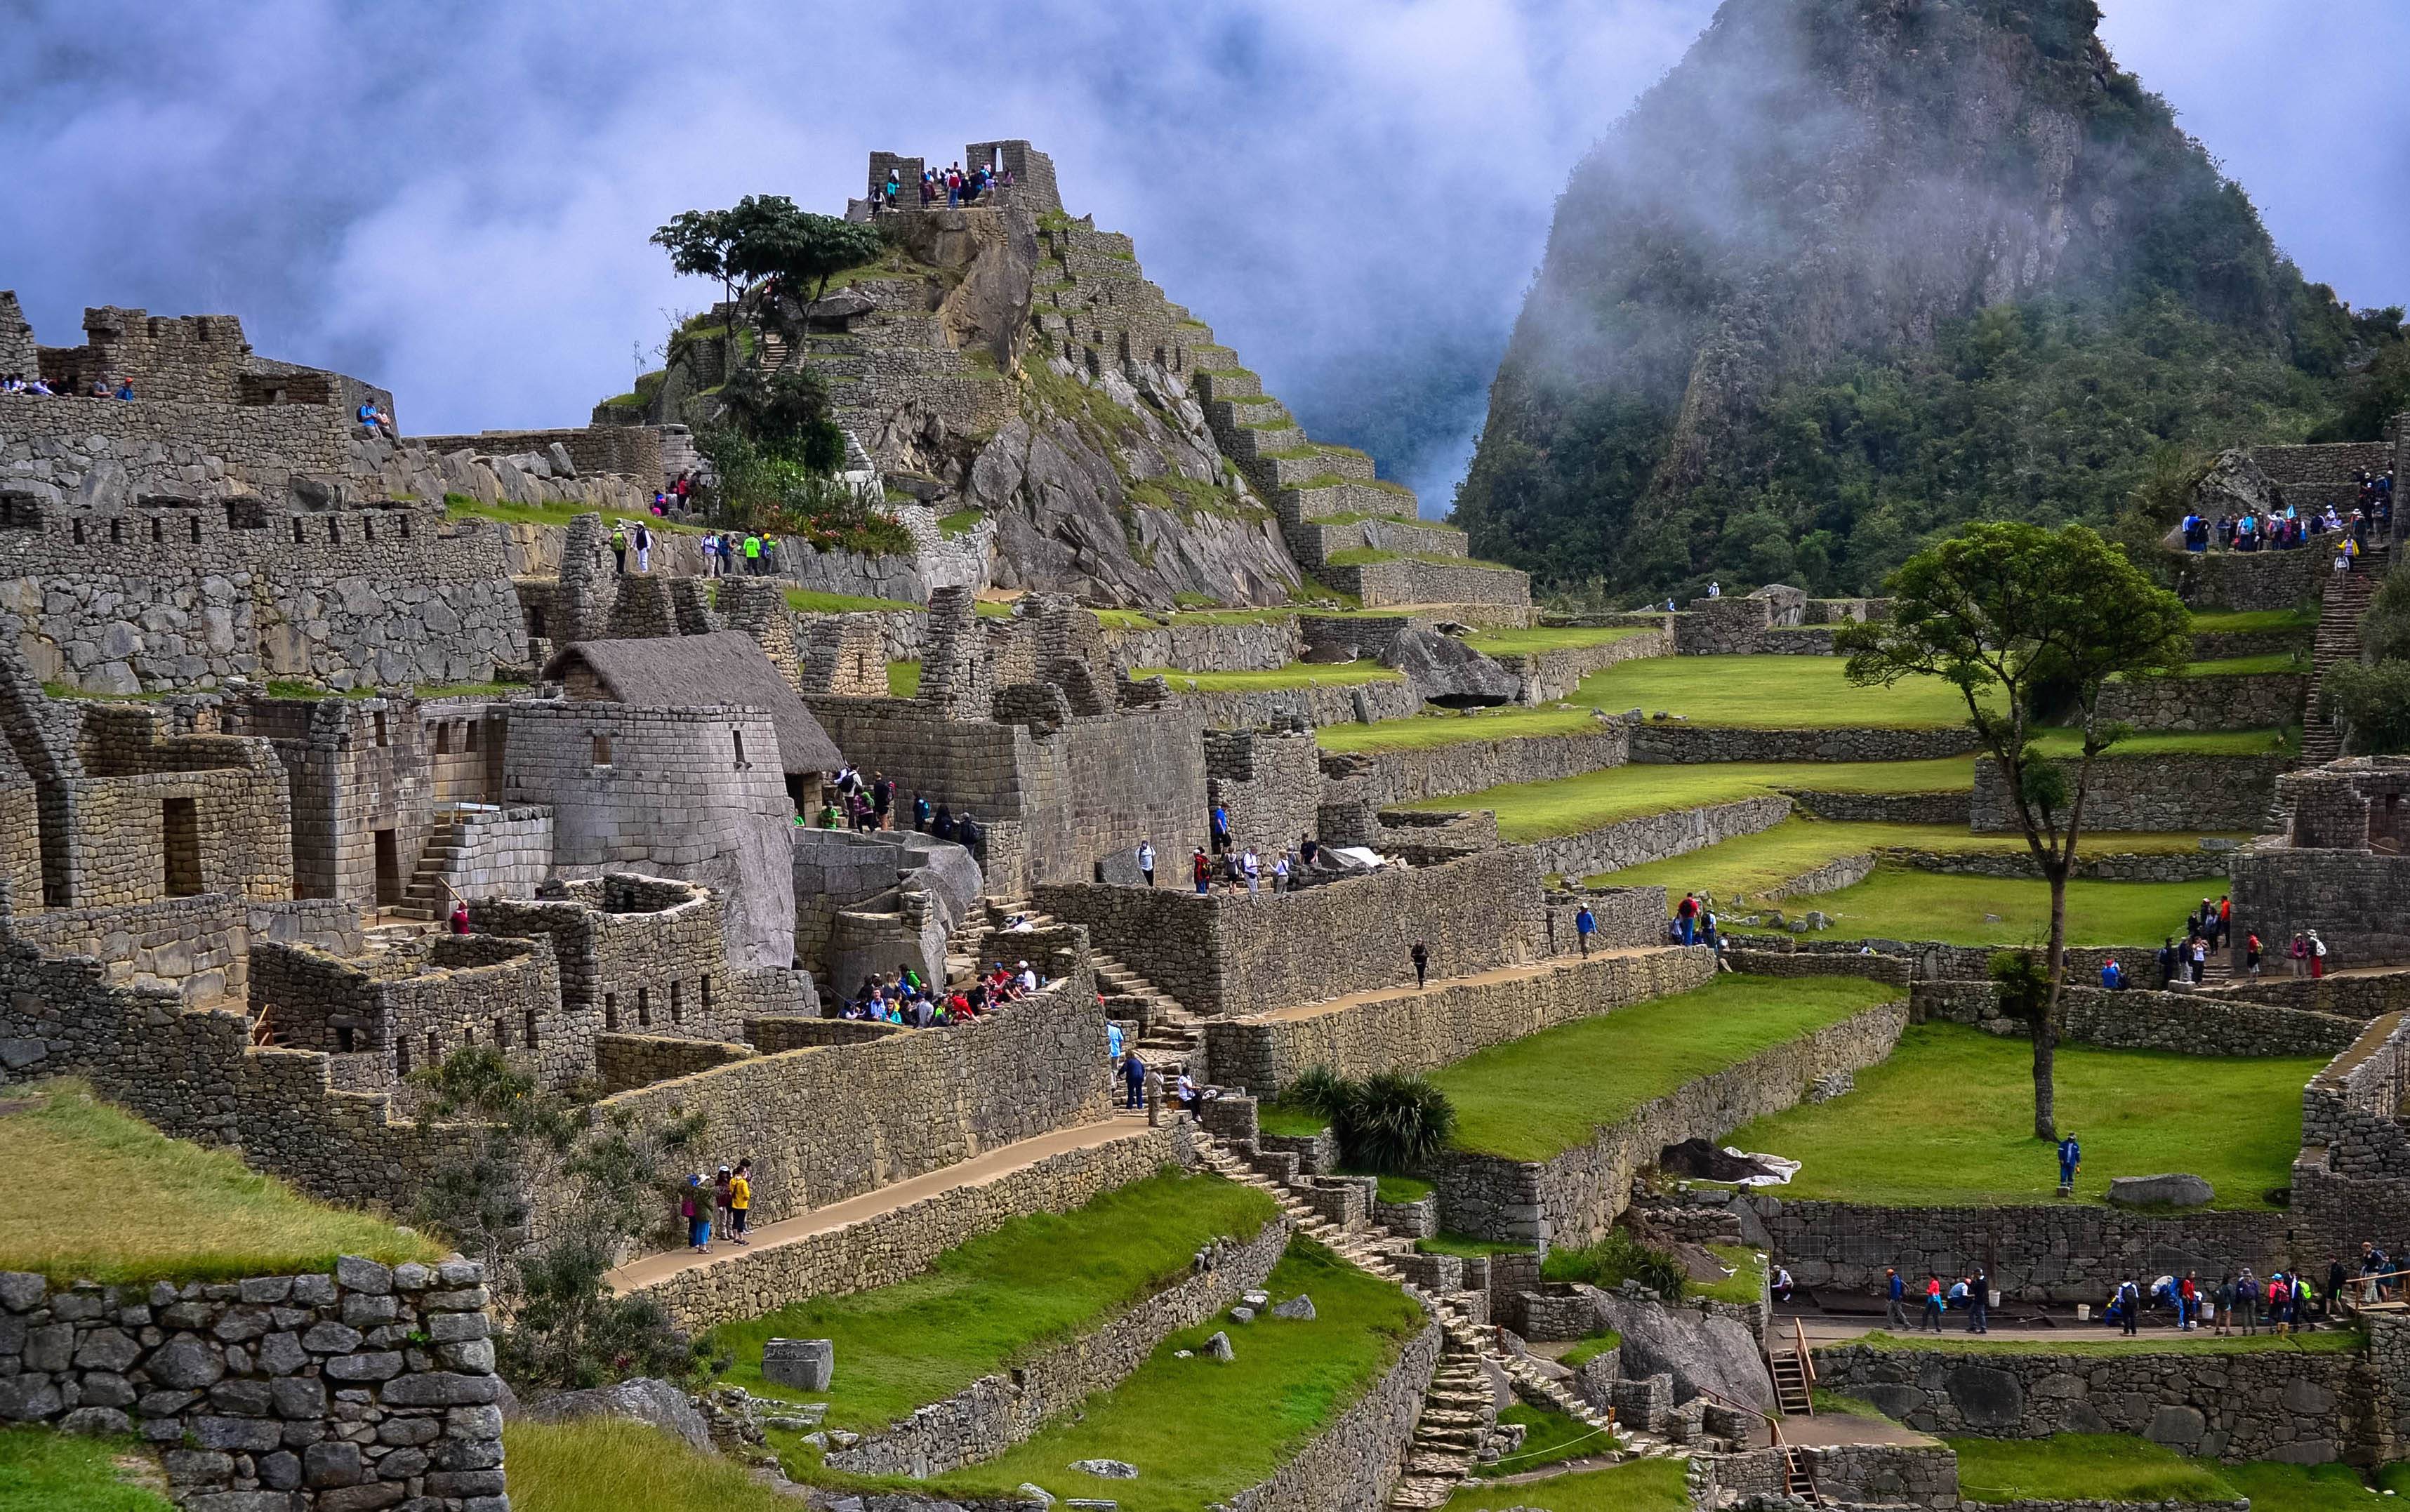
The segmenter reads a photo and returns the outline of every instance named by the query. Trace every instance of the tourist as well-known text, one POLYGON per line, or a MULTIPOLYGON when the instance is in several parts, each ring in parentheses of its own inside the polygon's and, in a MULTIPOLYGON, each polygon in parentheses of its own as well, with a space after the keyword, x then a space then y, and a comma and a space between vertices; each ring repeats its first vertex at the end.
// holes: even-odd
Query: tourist
POLYGON ((2272 1332, 2281 1335, 2290 1331, 2289 1311, 2291 1296, 2285 1272, 2279 1271, 2272 1273, 2267 1287, 2267 1317, 2272 1332))
POLYGON ((2307 952, 2311 979, 2316 980, 2323 979, 2327 948, 2315 927, 2306 931, 2307 952))
POLYGON ((1152 888, 1154 884, 1155 852, 1150 838, 1142 839, 1137 850, 1137 863, 1147 887, 1152 888))
POLYGON ((2234 1289, 2234 1306, 2239 1316, 2243 1332, 2246 1335, 2257 1335, 2260 1315, 2260 1293, 2259 1285, 2250 1266, 2246 1263, 2237 1274, 2234 1289))
MULTIPOLYGON (((1109 1020, 1107 1026, 1108 1056, 1109 1066, 1117 1068, 1123 1056, 1124 1043, 1124 1032, 1119 1023, 1109 1020)), ((1099 993, 1099 1002, 1103 998, 1099 993)))
POLYGON ((1770 1287, 1770 1291, 1773 1301, 1778 1303, 1789 1303, 1794 1292, 1794 1282, 1787 1268, 1778 1263, 1775 1267, 1770 1287))
POLYGON ((1990 1289, 1987 1272, 1979 1265, 1973 1274, 1971 1307, 1973 1312, 1970 1331, 1988 1334, 1988 1313, 1990 1289))
POLYGON ((942 801, 937 804, 930 830, 932 836, 939 841, 953 842, 956 838, 957 828, 955 821, 949 805, 942 801))
POLYGON ((700 1172, 690 1174, 679 1197, 679 1214, 685 1225, 689 1245, 698 1254, 708 1254, 711 1217, 710 1198, 700 1172))
POLYGON ((2326 1306, 2330 1319, 2337 1305, 2344 1300, 2347 1284, 2347 1275, 2340 1258, 2330 1254, 2326 1294, 2326 1306))
POLYGON ((1937 1273, 1929 1272, 1924 1293, 1924 1306, 1919 1324, 1919 1332, 1928 1328, 1937 1334, 1942 1332, 1945 1306, 1942 1285, 1937 1273))
POLYGON ((2214 1294, 2214 1331, 2221 1336, 2230 1336, 2235 1295, 2234 1278, 2230 1272, 2222 1276, 2220 1282, 2214 1294))
POLYGON ((1133 1049, 1125 1057, 1123 1068, 1126 1089, 1126 1107, 1132 1111, 1143 1108, 1143 1089, 1146 1069, 1140 1054, 1133 1049))
POLYGON ((1196 848, 1192 859, 1192 868, 1195 890, 1198 895, 1210 894, 1211 880, 1211 865, 1204 848, 1196 848))
POLYGON ((1024 995, 1034 993, 1040 988, 1040 981, 1038 975, 1027 960, 1024 959, 1017 963, 1018 973, 1017 983, 1024 995))
POLYGON ((2208 942, 2200 934, 2194 934, 2188 944, 2192 984, 2199 985, 2204 981, 2209 950, 2208 942))
POLYGON ((1232 896, 1237 896, 1244 879, 1241 855, 1236 850, 1225 850, 1222 857, 1223 877, 1226 893, 1232 896))
POLYGON ((715 1236, 724 1238, 733 1231, 730 1205, 733 1168, 724 1164, 718 1168, 714 1184, 715 1236))
POLYGON ((915 831, 923 834, 928 833, 933 814, 932 807, 923 795, 916 792, 912 799, 913 822, 915 831))
POLYGON ((1721 945, 1717 916, 1703 901, 1699 916, 1702 942, 1720 957, 1721 945))
POLYGON ((890 817, 893 799, 894 784, 875 769, 869 787, 871 807, 874 817, 873 829, 880 831, 890 829, 890 817))
POLYGON ((652 538, 646 524, 639 520, 634 527, 632 539, 637 557, 639 574, 649 574, 649 553, 652 538))
POLYGON ((2114 957, 2111 955, 2100 969, 2100 985, 2105 990, 2114 992, 2123 990, 2125 983, 2122 969, 2114 957))
POLYGON ((1679 942, 1688 947, 1696 943, 1696 924, 1700 905, 1695 893, 1686 893, 1677 907, 1676 923, 1679 942))
POLYGON ((1300 836, 1298 850, 1302 865, 1307 867, 1312 867, 1319 851, 1318 843, 1311 834, 1300 836))
POLYGON ((2232 908, 2230 896, 2222 894, 2219 898, 2214 923, 2214 934, 2210 943, 2215 948, 2231 948, 2231 913, 2232 908))
POLYGON ((1230 848, 1230 833, 1228 820, 1225 807, 1217 802, 1211 808, 1209 836, 1213 852, 1218 855, 1227 851, 1230 848))
POLYGON ((1580 954, 1586 958, 1590 950, 1591 937, 1595 931, 1596 925, 1594 917, 1586 900, 1579 908, 1575 919, 1575 923, 1580 954))
POLYGON ((1906 1330, 1908 1324, 1904 1302, 1905 1283, 1895 1268, 1887 1268, 1885 1288, 1887 1306, 1887 1324, 1893 1330, 1906 1330))
POLYGON ((1426 984, 1430 957, 1430 952, 1426 942, 1418 938, 1411 945, 1410 957, 1416 974, 1417 990, 1422 990, 1426 984))
POLYGON ((2172 937, 2164 937, 2164 943, 2157 955, 2157 962, 2160 977, 2160 990, 2165 991, 2170 988, 2176 980, 2179 972, 2179 957, 2172 937))
POLYGON ((1272 870, 1274 894, 1280 894, 1288 892, 1291 876, 1291 864, 1289 854, 1285 851, 1275 860, 1272 870))
POLYGON ((2199 1296, 2194 1273, 2188 1271, 2177 1288, 2178 1331, 2193 1331, 2197 1322, 2199 1296))
POLYGON ((2130 1276, 2119 1284, 2111 1311, 2121 1322, 2121 1331, 2127 1336, 2138 1333, 2138 1316, 2141 1307, 2140 1287, 2130 1276))
POLYGON ((742 543, 741 553, 745 562, 745 573, 749 575, 760 575, 761 560, 762 547, 762 539, 758 533, 748 531, 742 543))
POLYGON ((2247 976, 2257 979, 2260 974, 2260 967, 2263 944, 2255 930, 2246 933, 2245 955, 2247 976))
POLYGON ((2305 936, 2297 930, 2292 938, 2288 951, 2291 977, 2301 978, 2305 974, 2308 952, 2305 936))
POLYGON ((1246 894, 1252 899, 1257 895, 1260 868, 1260 861, 1255 849, 1251 845, 1245 848, 1240 865, 1244 879, 1246 894))
POLYGON ((731 1179, 729 1206, 732 1228, 731 1237, 736 1244, 750 1244, 747 1234, 751 1195, 750 1170, 752 1162, 748 1157, 740 1159, 731 1179))
POLYGON ((2076 1176, 2081 1168, 2082 1155, 2080 1142, 2075 1133, 2070 1130, 2058 1141, 2057 1152, 2059 1167, 2058 1195, 2064 1198, 2072 1196, 2076 1176))
POLYGON ((835 830, 841 828, 843 821, 843 816, 835 803, 825 803, 820 816, 818 827, 823 830, 835 830))
POLYGON ((466 936, 472 932, 469 909, 465 899, 457 899, 449 919, 450 933, 456 936, 466 936))
POLYGON ((122 401, 133 401, 137 397, 129 377, 123 377, 118 385, 114 394, 115 399, 122 401))
POLYGON ((629 544, 624 523, 615 522, 609 540, 609 546, 615 559, 615 575, 625 576, 626 560, 629 544))

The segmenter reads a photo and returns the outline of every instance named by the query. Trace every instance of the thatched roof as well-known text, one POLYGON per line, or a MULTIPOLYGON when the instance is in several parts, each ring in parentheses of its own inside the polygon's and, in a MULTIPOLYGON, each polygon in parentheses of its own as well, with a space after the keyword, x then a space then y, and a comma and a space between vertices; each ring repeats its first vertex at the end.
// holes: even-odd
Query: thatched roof
POLYGON ((723 631, 699 635, 580 642, 554 654, 543 672, 547 679, 565 680, 570 670, 581 662, 608 693, 620 702, 651 708, 748 705, 769 712, 779 742, 782 768, 789 773, 833 772, 842 766, 842 757, 821 725, 755 640, 742 632, 723 631))

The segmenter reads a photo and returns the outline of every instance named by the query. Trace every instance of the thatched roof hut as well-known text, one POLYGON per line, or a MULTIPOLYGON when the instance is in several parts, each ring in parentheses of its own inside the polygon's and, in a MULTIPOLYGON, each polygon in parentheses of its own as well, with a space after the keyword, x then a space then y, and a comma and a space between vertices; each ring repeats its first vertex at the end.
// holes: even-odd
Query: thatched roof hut
POLYGON ((753 638, 740 632, 723 631, 699 635, 580 642, 556 653, 544 666, 544 677, 564 683, 571 699, 594 699, 651 707, 749 706, 767 711, 777 731, 783 770, 789 774, 835 772, 843 763, 842 756, 820 722, 753 638))

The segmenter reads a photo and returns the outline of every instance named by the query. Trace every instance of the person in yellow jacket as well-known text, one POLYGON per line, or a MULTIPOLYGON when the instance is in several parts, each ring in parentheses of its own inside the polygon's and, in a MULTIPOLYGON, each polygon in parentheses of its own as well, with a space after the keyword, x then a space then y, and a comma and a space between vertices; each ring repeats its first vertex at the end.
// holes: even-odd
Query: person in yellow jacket
POLYGON ((750 1159, 740 1160, 731 1180, 729 1189, 729 1204, 732 1219, 732 1240, 738 1244, 749 1244, 747 1233, 750 1202, 750 1159))

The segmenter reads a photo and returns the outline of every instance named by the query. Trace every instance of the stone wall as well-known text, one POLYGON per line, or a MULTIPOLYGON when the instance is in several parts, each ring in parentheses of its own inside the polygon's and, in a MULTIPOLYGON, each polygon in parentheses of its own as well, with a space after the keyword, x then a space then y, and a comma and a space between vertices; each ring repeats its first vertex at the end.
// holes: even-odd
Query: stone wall
MULTIPOLYGON (((1209 803, 1226 809, 1233 847, 1257 849, 1267 873, 1274 857, 1314 833, 1323 785, 1314 737, 1311 731, 1207 730, 1203 736, 1209 803)), ((1158 856, 1158 865, 1167 871, 1181 858, 1158 856)))
MULTIPOLYGON (((2119 831, 2190 832, 2258 830, 2269 814, 2277 778, 2293 765, 2295 759, 2281 754, 2266 756, 2215 756, 2197 755, 2108 757, 2094 761, 2083 820, 2086 832, 2119 831)), ((2019 826, 1997 763, 1990 757, 1977 757, 1970 824, 1979 833, 2015 832, 2019 826)), ((2075 763, 2059 763, 2072 785, 2075 763)))
POLYGON ((1632 727, 1631 761, 1645 763, 1922 761, 1961 755, 1979 749, 1980 742, 1971 729, 1953 727, 1917 729, 1854 727, 1788 729, 1747 729, 1687 723, 1679 720, 1646 720, 1632 727))
POLYGON ((1815 1350, 1820 1386, 1871 1401, 1887 1415, 1929 1433, 2034 1439, 2062 1432, 2135 1434, 2187 1453, 2236 1462, 2261 1460, 2314 1464, 2366 1456, 2370 1444, 2368 1415, 2375 1386, 2364 1356, 2292 1350, 2217 1355, 2214 1371, 2198 1357, 2137 1351, 2099 1354, 2046 1352, 2046 1346, 1995 1350, 1881 1348, 1848 1344, 1815 1350))
POLYGON ((2392 1013, 2372 1021, 2357 1040, 2304 1087, 2302 1145, 2293 1168, 2294 1207, 2302 1224, 2340 1254, 2355 1254, 2358 1243, 2377 1235, 2400 1232, 2410 1220, 2410 1137, 2402 1121, 2405 1086, 2410 1086, 2410 1019, 2392 1013))
POLYGON ((594 1039, 595 1080, 603 1096, 704 1071, 755 1054, 754 1047, 743 1044, 643 1034, 602 1034, 594 1039))
POLYGON ((662 462, 662 431, 661 427, 615 425, 524 430, 486 430, 472 434, 407 437, 405 444, 442 454, 464 451, 491 456, 548 452, 557 444, 577 473, 606 472, 627 475, 646 490, 662 487, 674 479, 664 473, 662 462))
POLYGON ((1089 927, 1101 949, 1141 966, 1150 981, 1193 1012, 1240 1015, 1413 981, 1409 947, 1418 938, 1428 943, 1432 975, 1445 978, 1530 961, 1541 954, 1545 927, 1538 875, 1521 852, 1502 850, 1428 867, 1393 867, 1279 894, 1200 895, 1175 884, 1153 889, 1087 884, 1042 885, 1034 891, 1040 910, 1089 927))
POLYGON ((2247 448, 2252 462, 2284 493, 2284 504, 2303 512, 2331 504, 2345 514, 2358 503, 2358 473, 2380 474, 2393 465, 2393 443, 2385 441, 2285 445, 2258 445, 2247 448))
POLYGON ((2281 977, 2246 978, 2201 989, 2203 997, 2228 997, 2364 1020, 2410 1009, 2410 970, 2329 977, 2319 979, 2281 977))
POLYGON ((1432 1322, 1406 1343, 1396 1360, 1336 1422, 1306 1446, 1270 1477, 1216 1504, 1227 1512, 1379 1512, 1405 1467, 1407 1452, 1445 1341, 1439 1325, 1432 1322))
POLYGON ((1416 685, 1403 678, 1387 678, 1357 684, 1200 691, 1187 690, 1176 675, 1168 680, 1183 705, 1210 728, 1242 729, 1270 725, 1361 723, 1411 718, 1421 712, 1424 701, 1416 685))
POLYGON ((463 1259, 393 1267, 347 1257, 329 1273, 268 1276, 209 1285, 63 1286, 28 1273, 0 1273, 0 1418, 88 1433, 134 1433, 158 1448, 174 1499, 198 1512, 361 1512, 408 1502, 425 1512, 485 1512, 505 1505, 501 1412, 481 1266, 463 1259))
POLYGON ((1302 646, 1295 616, 1233 622, 1179 621, 1138 627, 1107 626, 1104 637, 1114 669, 1125 672, 1139 668, 1166 669, 1187 672, 1274 671, 1295 662, 1302 646))
MULTIPOLYGON (((2092 852, 2080 849, 2073 877, 2082 880, 2129 881, 2225 880, 2229 875, 2235 850, 2199 850, 2167 852, 2092 852)), ((2040 869, 2028 848, 1986 851, 1924 851, 1885 847, 1880 851, 1883 860, 1923 871, 2025 880, 2040 879, 2040 869)))
POLYGON ((2309 680, 2306 671, 2112 680, 2103 686, 2097 712, 2101 720, 2128 723, 2142 731, 2212 731, 2265 729, 2298 724, 2301 721, 2309 680))
POLYGON ((966 1025, 913 1031, 869 1041, 758 1055, 605 1098, 600 1108, 653 1123, 681 1112, 702 1114, 704 1126, 695 1147, 744 1155, 755 1160, 754 1214, 759 1222, 773 1222, 959 1162, 985 1151, 1107 1115, 1112 1100, 1105 1020, 1082 952, 1077 969, 1038 995, 966 1025))
POLYGON ((1877 954, 1772 951, 1727 946, 1722 958, 1735 971, 1752 975, 1792 979, 1826 976, 1851 976, 1907 988, 1910 986, 1913 964, 1904 957, 1877 954))
POLYGON ((1620 720, 1602 720, 1596 729, 1572 734, 1462 741, 1427 747, 1397 748, 1360 752, 1325 751, 1321 757, 1323 775, 1332 785, 1376 807, 1480 792, 1497 786, 1554 780, 1623 764, 1629 758, 1629 727, 1620 720))
MULTIPOLYGON (((2233 920, 2238 932, 2258 931, 2263 942, 2264 970, 2288 971, 2290 961, 2281 955, 2296 932, 2316 928, 2328 947, 2327 970, 2410 961, 2410 860, 2375 851, 2295 849, 2258 843, 2233 853, 2233 920)), ((2272 981, 2254 991, 2275 990, 2272 981)))
POLYGON ((452 841, 459 852, 437 871, 447 891, 439 900, 525 896, 531 894, 551 876, 554 852, 552 811, 535 805, 454 813, 452 841))
POLYGON ((1286 1218, 1275 1215, 1252 1236, 1214 1240, 1188 1273, 1091 1329, 1003 1372, 991 1374, 942 1401, 924 1405, 855 1445, 826 1456, 830 1467, 851 1474, 929 1476, 996 1457, 1095 1394, 1111 1389, 1147 1362, 1167 1335, 1206 1321, 1266 1281, 1289 1241, 1286 1218))
MULTIPOLYGON (((2162 1050, 2192 1054, 2277 1055, 2338 1054, 2352 1044, 2365 1025, 2362 1021, 2331 1014, 2220 998, 2205 993, 2130 990, 2114 992, 2071 984, 2061 991, 2066 1018, 2064 1040, 2108 1048, 2162 1050)), ((1986 981, 1918 982, 1911 992, 1920 1018, 1960 1023, 2003 1034, 2026 1035, 2025 1024, 1999 1015, 1996 987, 1986 981)))
POLYGON ((1972 795, 1968 789, 1915 793, 1855 793, 1789 788, 1779 789, 1799 809, 1819 818, 1839 821, 1895 823, 1968 825, 1972 795))
POLYGON ((1445 1230, 1514 1243, 1580 1243, 1603 1233, 1628 1204, 1634 1172, 1656 1160, 1663 1146, 1695 1138, 1717 1139, 1751 1119, 1794 1106, 1818 1080, 1838 1069, 1855 1071, 1888 1058, 1909 1017, 1905 995, 1652 1099, 1599 1133, 1594 1140, 1542 1162, 1523 1162, 1463 1152, 1449 1151, 1433 1170, 1445 1230))
POLYGON ((1715 973, 1712 952, 1697 948, 1648 950, 1548 963, 1535 971, 1500 981, 1454 983, 1428 992, 1406 991, 1299 1017, 1279 1013, 1209 1022, 1204 1028, 1205 1058, 1212 1080, 1226 1086, 1241 1086, 1260 1098, 1274 1098, 1308 1067, 1325 1066, 1352 1078, 1386 1070, 1428 1071, 1489 1047, 1554 1026, 1703 985, 1715 973))
POLYGON ((252 947, 252 1008, 275 1044, 338 1056, 348 1089, 397 1089, 413 1069, 431 1069, 458 1049, 479 1045, 501 1051, 515 1068, 548 1090, 564 1091, 594 1076, 591 1034, 578 1035, 562 1009, 559 971, 549 941, 436 936, 394 943, 375 954, 345 960, 312 949, 261 942, 252 947))
MULTIPOLYGON (((1761 1194, 1742 1199, 1766 1228, 1774 1254, 1803 1286, 1875 1294, 1888 1266, 1906 1276, 1961 1276, 1980 1265, 2004 1296, 2024 1301, 2084 1301, 2101 1309, 2121 1280, 2192 1270, 2216 1276, 2251 1263, 2261 1276, 2301 1261, 2322 1264, 2326 1255, 2306 1245, 2297 1254, 2287 1236, 2297 1221, 2282 1212, 2204 1211, 2172 1216, 2151 1216, 2090 1202, 2011 1207, 1895 1209, 1761 1194)), ((2036 1188, 2051 1180, 2045 1148, 2038 1156, 2036 1188)))
MULTIPOLYGON (((1934 1508, 1953 1512, 1961 1506, 1956 1454, 1946 1445, 1928 1443, 1791 1447, 1805 1464, 1827 1505, 1934 1508)), ((1694 1505, 1711 1507, 1722 1505, 1721 1497, 1764 1498, 1779 1505, 1788 1492, 1787 1459, 1782 1447, 1768 1447, 1724 1455, 1703 1455, 1692 1458, 1689 1476, 1694 1505)), ((2097 1505, 2067 1512, 2125 1512, 2128 1509, 2097 1505)), ((2152 1512, 2193 1512, 2193 1508, 2156 1507, 2152 1512)), ((2041 1512, 2018 1503, 2021 1512, 2041 1512)), ((2246 1504, 2231 1512, 2248 1512, 2246 1504)))
POLYGON ((2298 549, 2244 553, 2223 551, 2198 553, 2171 551, 2165 554, 2181 596, 2195 612, 2279 610, 2291 609, 2317 597, 2320 583, 2332 565, 2330 554, 2311 545, 2298 549))
POLYGON ((245 901, 230 894, 214 893, 128 907, 51 909, 31 914, 13 914, 0 899, 0 939, 22 942, 51 956, 83 956, 111 984, 168 990, 190 1007, 241 1000, 248 988, 250 942, 245 901))
POLYGON ((1579 949, 1577 913, 1585 904, 1591 909, 1595 930, 1590 948, 1594 951, 1629 947, 1653 947, 1666 944, 1668 917, 1665 888, 1655 886, 1625 887, 1587 886, 1547 893, 1548 954, 1571 954, 1579 949))
POLYGON ((1769 829, 1791 814, 1791 800, 1778 795, 1674 810, 1617 821, 1590 831, 1531 841, 1523 847, 1542 872, 1577 878, 1677 856, 1726 840, 1769 829))
POLYGON ((702 1265, 676 1272, 641 1289, 643 1296, 661 1306, 680 1327, 696 1333, 725 1322, 755 1317, 807 1298, 875 1289, 916 1275, 945 1251, 1027 1213, 1066 1213, 1170 1165, 1196 1165, 1191 1125, 1133 1126, 1126 1135, 1100 1144, 1047 1156, 983 1182, 945 1187, 930 1196, 855 1222, 785 1241, 717 1253, 702 1265))
POLYGON ((1660 657, 1674 654, 1671 634, 1653 629, 1597 644, 1523 653, 1500 653, 1493 660, 1521 680, 1517 702, 1528 706, 1571 698, 1583 679, 1594 672, 1632 660, 1660 657))

